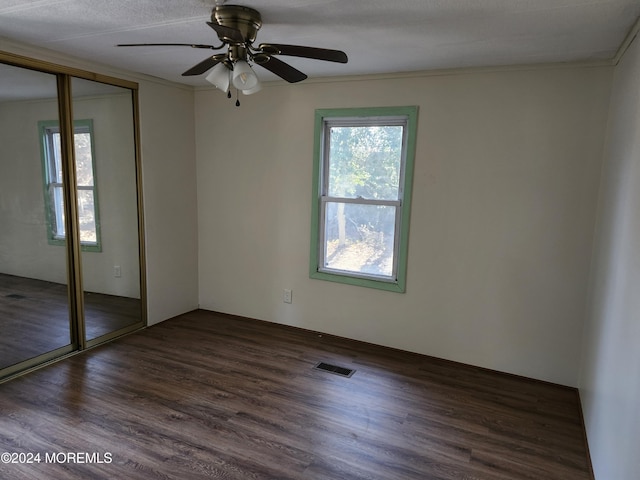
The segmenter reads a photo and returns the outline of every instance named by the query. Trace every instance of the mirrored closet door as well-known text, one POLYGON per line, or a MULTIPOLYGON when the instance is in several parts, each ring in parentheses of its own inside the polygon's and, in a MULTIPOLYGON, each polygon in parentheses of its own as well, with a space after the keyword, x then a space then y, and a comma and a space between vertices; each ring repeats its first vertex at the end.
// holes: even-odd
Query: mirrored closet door
POLYGON ((44 151, 60 150, 59 136, 51 139, 51 143, 46 144, 39 141, 38 122, 45 118, 58 123, 57 80, 56 75, 0 64, 0 330, 0 370, 17 371, 30 359, 37 358, 43 360, 72 351, 74 346, 70 316, 69 292, 66 249, 50 243, 49 230, 54 221, 64 228, 64 215, 62 211, 56 218, 48 208, 51 203, 63 202, 64 192, 59 162, 51 167, 53 176, 49 182, 44 179, 48 167, 42 161, 44 151))
POLYGON ((54 65, 0 52, 0 332, 0 381, 61 357, 87 348, 140 328, 146 324, 140 178, 137 141, 137 84, 54 65))
POLYGON ((137 324, 142 319, 141 301, 137 196, 136 152, 132 93, 129 89, 74 77, 71 84, 73 109, 78 213, 79 218, 85 329, 86 340, 90 341, 137 324))

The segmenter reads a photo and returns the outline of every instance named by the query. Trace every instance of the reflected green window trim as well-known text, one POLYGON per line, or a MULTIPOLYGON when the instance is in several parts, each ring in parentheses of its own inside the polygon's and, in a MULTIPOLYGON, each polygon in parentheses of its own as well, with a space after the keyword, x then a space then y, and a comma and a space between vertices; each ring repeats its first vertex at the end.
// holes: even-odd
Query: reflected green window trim
MULTIPOLYGON (((43 172, 43 185, 44 201, 47 231, 47 240, 49 245, 66 246, 66 240, 58 238, 54 235, 54 229, 55 221, 52 217, 54 210, 50 197, 48 186, 51 182, 49 169, 47 165, 48 155, 47 150, 47 146, 45 141, 47 129, 54 128, 59 128, 59 122, 55 120, 38 121, 38 127, 41 161, 43 172)), ((95 153, 95 147, 93 125, 93 120, 89 119, 82 119, 78 120, 74 120, 74 129, 81 128, 88 130, 91 140, 92 170, 94 182, 93 188, 96 229, 96 243, 81 242, 81 250, 87 252, 102 252, 100 219, 99 214, 98 188, 97 183, 95 153)))
POLYGON ((401 293, 406 292, 406 281, 410 214, 417 131, 418 106, 404 106, 402 107, 380 107, 336 109, 317 109, 315 113, 314 136, 312 202, 311 223, 310 271, 310 278, 401 293), (321 206, 320 194, 322 185, 323 145, 323 134, 325 118, 347 117, 370 117, 403 116, 407 116, 407 138, 405 154, 403 193, 403 206, 401 211, 397 271, 397 278, 393 280, 370 278, 345 272, 344 274, 324 272, 319 271, 319 262, 320 254, 319 249, 323 247, 319 237, 320 230, 321 206))

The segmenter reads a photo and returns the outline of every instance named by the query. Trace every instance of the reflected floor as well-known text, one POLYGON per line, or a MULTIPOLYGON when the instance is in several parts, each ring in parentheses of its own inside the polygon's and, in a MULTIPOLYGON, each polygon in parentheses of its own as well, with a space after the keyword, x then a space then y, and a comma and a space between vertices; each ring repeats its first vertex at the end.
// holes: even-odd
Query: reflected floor
MULTIPOLYGON (((0 326, 2 334, 0 336, 0 369, 70 344, 69 310, 68 303, 67 285, 22 277, 0 274, 0 326)), ((87 292, 84 297, 85 307, 85 322, 88 340, 136 323, 140 321, 141 303, 139 299, 87 292)))

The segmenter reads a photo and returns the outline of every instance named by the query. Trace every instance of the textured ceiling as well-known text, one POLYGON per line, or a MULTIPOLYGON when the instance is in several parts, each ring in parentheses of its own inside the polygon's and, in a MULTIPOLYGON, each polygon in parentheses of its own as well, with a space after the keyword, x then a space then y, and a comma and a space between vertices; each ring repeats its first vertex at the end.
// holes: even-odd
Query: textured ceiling
MULTIPOLYGON (((449 68, 601 60, 612 58, 640 13, 640 0, 261 0, 243 1, 228 2, 252 7, 260 11, 263 21, 256 43, 286 43, 344 50, 350 56, 348 65, 288 57, 279 57, 312 77, 414 71, 449 68)), ((215 0, 0 0, 0 37, 38 46, 109 65, 191 85, 207 85, 202 76, 184 78, 180 74, 208 56, 210 51, 179 47, 150 47, 116 48, 116 43, 154 43, 159 42, 219 44, 213 29, 206 26, 215 0)), ((258 67, 259 77, 264 81, 278 78, 258 67)))

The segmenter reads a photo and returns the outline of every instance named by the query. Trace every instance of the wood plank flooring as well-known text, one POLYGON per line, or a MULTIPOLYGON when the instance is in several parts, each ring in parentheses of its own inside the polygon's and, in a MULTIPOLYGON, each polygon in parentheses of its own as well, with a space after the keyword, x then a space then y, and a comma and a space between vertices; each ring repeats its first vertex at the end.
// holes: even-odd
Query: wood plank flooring
MULTIPOLYGON (((0 336, 0 369, 70 344, 70 330, 67 285, 23 277, 0 274, 0 328, 2 332, 0 336)), ((139 322, 141 317, 141 301, 137 299, 89 292, 85 292, 85 323, 88 340, 139 322)))
POLYGON ((0 479, 197 479, 466 480, 589 480, 590 475, 576 390, 284 326, 196 310, 0 385, 0 452, 54 454, 64 463, 0 464, 0 479), (321 361, 357 370, 350 379, 312 368, 321 361), (96 454, 90 463, 69 462, 68 452, 96 454))

